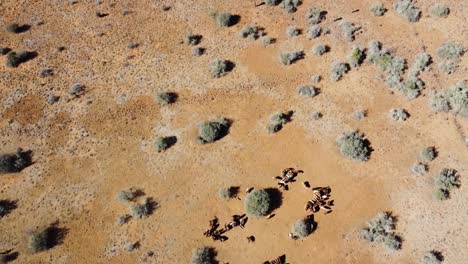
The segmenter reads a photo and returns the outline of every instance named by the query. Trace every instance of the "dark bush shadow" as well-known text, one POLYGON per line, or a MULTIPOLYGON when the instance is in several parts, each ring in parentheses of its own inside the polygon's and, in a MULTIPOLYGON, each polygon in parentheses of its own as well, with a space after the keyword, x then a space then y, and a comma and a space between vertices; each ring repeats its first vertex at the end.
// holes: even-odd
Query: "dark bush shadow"
POLYGON ((315 220, 315 218, 314 214, 309 214, 306 218, 305 220, 311 225, 311 233, 312 233, 318 228, 318 224, 315 220))
POLYGON ((20 172, 25 168, 33 164, 32 159, 32 150, 24 151, 20 148, 19 147, 15 154, 4 154, 0 155, 0 174, 3 173, 16 173, 20 172))
POLYGON ((173 146, 177 143, 178 140, 176 136, 170 136, 166 137, 166 139, 168 144, 168 148, 172 147, 173 146))
POLYGON ((19 66, 21 64, 33 59, 37 57, 37 52, 33 51, 24 51, 16 53, 17 52, 10 51, 7 55, 7 60, 6 65, 9 67, 15 68, 19 66))
POLYGON ((152 197, 148 197, 146 200, 146 204, 148 211, 148 215, 152 215, 157 208, 159 207, 159 203, 155 201, 152 197))
POLYGON ((51 226, 46 229, 48 239, 47 244, 47 249, 49 249, 62 244, 65 237, 68 233, 69 229, 61 227, 59 227, 59 223, 58 221, 54 223, 51 226))
POLYGON ((17 259, 19 255, 19 252, 12 252, 12 250, 11 249, 4 252, 0 252, 0 263, 8 263, 13 261, 17 259))
POLYGON ((444 261, 444 255, 443 257, 442 252, 434 250, 431 251, 431 252, 436 258, 438 260, 442 262, 444 261))
POLYGON ((234 62, 228 60, 224 61, 226 62, 226 72, 231 72, 235 67, 236 66, 234 62))
POLYGON ((275 210, 279 208, 282 204, 282 200, 283 198, 282 193, 279 189, 275 188, 268 188, 264 190, 268 193, 268 194, 271 200, 271 205, 268 212, 266 213, 268 214, 272 213, 275 210))
POLYGON ((241 17, 238 15, 232 15, 228 26, 230 27, 235 25, 240 22, 241 17))
POLYGON ((17 208, 17 201, 5 200, 0 200, 0 218, 7 215, 13 210, 17 208))
POLYGON ((102 18, 107 16, 110 14, 106 13, 96 12, 96 16, 99 18, 102 18))

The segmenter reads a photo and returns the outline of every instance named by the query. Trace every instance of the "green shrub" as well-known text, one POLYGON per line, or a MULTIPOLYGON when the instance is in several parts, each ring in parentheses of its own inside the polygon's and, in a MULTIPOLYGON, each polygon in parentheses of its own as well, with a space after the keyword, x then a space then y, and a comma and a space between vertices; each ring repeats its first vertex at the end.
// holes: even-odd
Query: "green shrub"
POLYGON ((192 50, 192 55, 195 56, 199 56, 203 55, 204 51, 205 53, 205 48, 199 47, 194 47, 192 50))
POLYGON ((310 27, 307 32, 308 33, 307 36, 308 39, 314 39, 320 36, 322 32, 322 30, 320 26, 318 25, 314 25, 310 27))
POLYGON ((0 174, 5 173, 16 173, 21 171, 32 164, 31 151, 23 151, 22 149, 18 149, 15 154, 0 154, 0 174))
POLYGON ((406 121, 409 117, 410 116, 408 112, 406 110, 402 109, 392 109, 389 111, 389 115, 393 120, 398 121, 406 121))
POLYGON ((432 251, 431 251, 424 255, 421 261, 421 264, 441 264, 443 261, 443 257, 440 252, 432 251))
POLYGON ((450 192, 448 190, 442 189, 438 188, 440 189, 436 189, 435 193, 434 191, 434 196, 436 199, 441 201, 446 200, 450 197, 450 192))
POLYGON ((300 96, 307 97, 313 97, 317 95, 318 94, 318 90, 316 87, 309 85, 303 85, 298 87, 298 93, 300 96))
POLYGON ((201 40, 201 36, 199 35, 195 35, 191 33, 188 33, 184 38, 184 44, 189 45, 195 45, 199 44, 200 40, 201 40))
POLYGON ((229 27, 235 24, 236 22, 236 17, 230 13, 225 13, 213 12, 209 15, 213 18, 214 18, 218 25, 222 27, 229 27))
POLYGON ((216 254, 213 248, 205 247, 200 247, 202 248, 197 248, 192 250, 191 264, 216 264, 217 262, 215 259, 216 254))
POLYGON ((28 25, 20 25, 16 23, 11 23, 13 24, 8 24, 6 27, 7 31, 11 32, 16 34, 25 32, 25 31, 29 30, 30 26, 28 25))
POLYGON ((421 92, 424 88, 424 83, 419 78, 415 77, 410 77, 410 78, 401 83, 397 86, 399 91, 409 99, 413 99, 418 97, 421 93, 421 92))
POLYGON ((77 83, 73 84, 72 84, 69 89, 69 94, 73 96, 74 97, 78 97, 84 94, 85 93, 85 89, 86 87, 84 85, 77 83))
POLYGON ((451 74, 457 71, 458 67, 459 60, 444 60, 438 64, 438 68, 443 72, 447 74, 451 74))
POLYGON ((228 134, 229 129, 230 125, 230 121, 228 119, 224 118, 221 118, 211 121, 204 122, 199 125, 199 135, 197 138, 197 142, 201 143, 202 144, 210 143, 218 140, 222 138, 228 134))
POLYGON ((129 222, 131 218, 131 215, 125 214, 126 215, 122 215, 117 218, 117 224, 119 225, 123 225, 129 222))
POLYGON ((335 61, 332 65, 331 74, 331 78, 333 81, 337 81, 341 79, 343 75, 349 71, 349 65, 344 63, 342 63, 335 61))
POLYGON ((138 198, 138 193, 133 189, 131 189, 127 191, 120 191, 118 195, 119 200, 125 202, 129 202, 134 201, 137 196, 138 198))
POLYGON ((381 3, 375 3, 371 5, 370 10, 373 14, 375 16, 383 16, 387 10, 383 4, 381 3))
POLYGON ((347 21, 342 20, 344 21, 340 21, 339 24, 338 24, 342 31, 343 38, 347 41, 351 42, 354 41, 355 37, 355 32, 356 32, 361 28, 356 26, 352 23, 347 21))
POLYGON ((173 103, 177 101, 178 96, 176 93, 172 92, 163 92, 157 94, 157 100, 159 104, 164 105, 168 105, 173 103))
POLYGON ((458 172, 456 170, 444 168, 437 175, 436 173, 435 180, 436 186, 441 189, 443 189, 449 191, 455 188, 459 188, 461 184, 460 183, 458 172))
POLYGON ((413 63, 408 72, 408 77, 411 78, 416 78, 419 74, 422 71, 426 71, 428 70, 428 66, 431 62, 431 58, 429 54, 425 53, 420 53, 416 55, 414 63, 413 63))
POLYGON ((230 70, 230 63, 229 61, 216 59, 210 65, 210 71, 213 77, 218 78, 219 78, 226 75, 230 70))
POLYGON ((300 2, 300 0, 283 0, 283 7, 288 13, 292 13, 296 11, 297 11, 297 7, 299 6, 300 2))
POLYGON ((393 8, 397 15, 398 15, 407 19, 407 20, 411 22, 418 22, 421 16, 421 12, 420 9, 416 6, 415 5, 413 0, 398 0, 397 2, 393 4, 393 8))
POLYGON ((177 141, 177 138, 174 136, 168 136, 166 137, 157 137, 155 141, 156 150, 159 152, 162 152, 168 149, 174 145, 177 141))
POLYGON ((440 58, 447 59, 457 59, 464 55, 465 51, 465 48, 460 44, 453 42, 445 42, 437 51, 437 53, 440 58))
POLYGON ((348 61, 351 67, 355 68, 359 66, 364 60, 365 58, 364 49, 363 49, 356 46, 352 48, 351 53, 348 58, 348 61))
POLYGON ((291 37, 296 36, 297 36, 301 33, 300 29, 299 29, 295 27, 288 27, 287 30, 287 35, 291 37))
POLYGON ((300 238, 304 238, 311 234, 313 230, 313 223, 308 219, 303 219, 296 221, 292 227, 292 231, 293 235, 297 236, 300 238))
POLYGON ((353 111, 352 117, 357 120, 360 120, 365 118, 367 114, 368 113, 364 110, 358 110, 354 112, 353 111))
POLYGON ((337 139, 337 143, 340 150, 341 155, 355 161, 367 161, 369 158, 371 153, 370 142, 366 139, 365 139, 363 134, 362 134, 357 131, 349 132, 344 133, 339 137, 337 139))
POLYGON ((290 65, 296 61, 303 58, 304 56, 304 52, 302 51, 298 51, 294 52, 290 52, 282 53, 280 55, 280 60, 283 65, 290 65))
POLYGON ((387 247, 393 250, 397 250, 401 248, 401 238, 395 235, 394 231, 395 229, 395 218, 389 213, 379 213, 372 219, 368 221, 366 228, 361 229, 361 237, 371 242, 384 243, 388 246, 387 247))
POLYGON ((419 163, 414 164, 411 169, 412 172, 417 175, 421 176, 427 173, 427 165, 419 162, 419 163))
POLYGON ((282 0, 265 0, 265 4, 268 6, 275 6, 282 2, 282 0))
POLYGON ((29 247, 31 251, 35 253, 37 252, 44 251, 50 248, 49 242, 50 240, 50 233, 48 228, 45 228, 47 229, 37 231, 32 234, 29 239, 29 247))
POLYGON ((262 29, 256 26, 254 26, 246 25, 241 31, 240 33, 241 37, 250 39, 255 40, 259 37, 263 35, 264 35, 262 29))
POLYGON ((273 44, 275 41, 276 40, 268 36, 264 36, 262 39, 262 43, 264 47, 265 46, 273 44))
POLYGON ((290 122, 290 115, 289 113, 277 112, 270 117, 270 122, 267 128, 269 133, 275 133, 281 130, 282 128, 286 123, 290 122))
POLYGON ((435 148, 436 147, 425 147, 420 153, 420 157, 423 161, 428 162, 432 161, 433 160, 437 157, 437 152, 435 148))
POLYGON ((36 56, 36 53, 34 52, 22 51, 17 52, 11 51, 10 50, 7 54, 6 66, 14 68, 18 67, 19 65, 28 61, 36 56))
POLYGON ((308 23, 308 24, 315 25, 316 25, 322 22, 325 18, 325 12, 322 10, 316 7, 310 7, 307 12, 305 17, 308 23))
POLYGON ((448 16, 450 12, 450 10, 445 4, 441 3, 437 3, 432 7, 431 12, 434 16, 440 17, 444 17, 444 18, 448 16))
POLYGON ((260 189, 258 190, 254 190, 246 196, 245 201, 245 209, 248 214, 254 216, 259 217, 264 216, 268 214, 272 208, 272 200, 269 193, 264 189, 260 189))
POLYGON ((136 218, 141 219, 144 217, 151 215, 154 209, 154 203, 151 198, 147 198, 142 202, 144 203, 140 203, 132 204, 130 208, 131 214, 132 216, 136 218))
POLYGON ((328 46, 321 44, 317 44, 313 46, 312 50, 313 54, 318 55, 316 56, 321 56, 327 52, 329 51, 329 50, 328 46))
POLYGON ((454 86, 442 91, 438 92, 432 92, 430 97, 429 104, 430 108, 435 112, 447 112, 451 111, 455 114, 459 114, 467 119, 468 115, 468 98, 466 95, 468 92, 468 85, 462 82, 459 82, 454 86))
POLYGON ((238 189, 235 187, 225 187, 227 188, 223 188, 219 189, 218 194, 220 198, 224 200, 228 200, 235 197, 238 189))
POLYGON ((323 116, 321 112, 313 112, 311 116, 313 120, 318 120, 322 118, 323 116))
POLYGON ((314 75, 313 75, 311 79, 312 83, 313 83, 315 84, 320 82, 321 78, 321 76, 316 74, 314 75))

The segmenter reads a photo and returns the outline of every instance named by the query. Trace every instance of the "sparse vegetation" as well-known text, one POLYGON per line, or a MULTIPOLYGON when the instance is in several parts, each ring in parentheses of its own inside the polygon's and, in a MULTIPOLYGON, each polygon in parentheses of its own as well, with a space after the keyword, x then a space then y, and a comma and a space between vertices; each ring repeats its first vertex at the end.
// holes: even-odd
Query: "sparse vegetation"
POLYGON ((259 37, 264 35, 263 31, 259 27, 255 26, 246 25, 241 31, 240 33, 241 37, 250 39, 255 40, 259 37))
POLYGON ((298 93, 300 96, 307 97, 313 97, 317 95, 318 94, 318 90, 316 87, 309 85, 303 85, 298 87, 298 93))
POLYGON ((85 92, 85 86, 81 84, 77 83, 70 85, 69 94, 72 95, 74 97, 78 97, 84 94, 85 92))
POLYGON ((408 72, 408 78, 416 78, 419 74, 419 73, 423 71, 427 71, 429 69, 428 67, 431 62, 431 58, 429 54, 425 53, 420 53, 416 55, 414 63, 413 63, 408 72))
POLYGON ((174 145, 177 141, 177 138, 174 136, 167 136, 165 137, 157 137, 155 141, 156 150, 159 152, 162 152, 168 149, 174 145))
POLYGON ((218 140, 222 138, 228 134, 229 129, 230 125, 230 121, 228 119, 224 118, 221 118, 211 121, 204 122, 199 125, 199 135, 197 138, 197 142, 201 143, 202 144, 210 143, 218 140))
POLYGON ((205 50, 204 48, 200 47, 194 47, 192 50, 192 55, 195 56, 199 56, 203 55, 203 54, 205 50))
POLYGON ((297 9, 297 8, 301 2, 299 1, 301 0, 283 0, 283 7, 288 13, 292 13, 298 10, 297 9))
POLYGON ((437 188, 436 195, 435 193, 437 199, 442 200, 448 199, 450 195, 450 191, 461 186, 460 180, 459 179, 459 175, 457 171, 453 169, 443 168, 440 172, 435 175, 435 183, 437 188))
POLYGON ((371 5, 370 10, 373 14, 375 16, 383 16, 387 10, 383 4, 381 3, 375 3, 371 5))
POLYGON ((444 18, 448 16, 450 12, 450 10, 445 4, 441 3, 437 3, 432 7, 431 12, 434 16, 440 17, 444 17, 444 18))
POLYGON ((411 171, 415 174, 419 176, 421 176, 427 173, 427 165, 419 162, 420 163, 416 163, 412 166, 411 171))
POLYGON ((355 68, 359 66, 364 60, 365 58, 364 49, 356 46, 352 48, 351 53, 348 58, 348 61, 351 67, 355 68))
POLYGON ((313 54, 318 55, 316 56, 321 56, 327 52, 329 51, 329 50, 328 46, 321 44, 317 44, 313 46, 312 50, 313 54))
POLYGON ((410 22, 418 22, 421 16, 421 12, 419 8, 415 5, 413 0, 399 0, 393 4, 393 8, 397 15, 398 15, 405 18, 410 22))
POLYGON ((321 112, 313 112, 311 116, 313 120, 317 120, 321 119, 323 115, 322 114, 321 112))
POLYGON ((200 247, 202 248, 197 248, 192 250, 191 264, 216 264, 215 258, 216 254, 213 248, 205 247, 200 247))
POLYGON ((265 0, 265 4, 268 6, 275 6, 282 2, 282 0, 265 0))
POLYGON ((453 42, 445 42, 437 51, 437 53, 440 58, 447 59, 457 59, 464 55, 465 51, 465 48, 460 44, 453 42))
POLYGON ((396 250, 401 249, 401 238, 394 234, 395 226, 395 218, 389 213, 379 213, 372 219, 367 222, 368 227, 361 229, 361 237, 371 242, 381 243, 385 243, 389 249, 396 250))
POLYGON ((344 21, 340 21, 339 24, 338 24, 342 31, 343 38, 347 41, 351 42, 355 40, 355 32, 356 32, 361 28, 356 26, 352 23, 347 21, 342 20, 344 21))
POLYGON ((32 164, 31 152, 29 151, 23 151, 22 149, 18 149, 15 154, 0 154, 0 174, 5 173, 16 173, 21 171, 32 164))
POLYGON ((296 36, 297 36, 301 33, 300 29, 299 29, 295 27, 288 27, 287 30, 287 35, 291 37, 296 36))
POLYGON ((201 40, 201 36, 199 35, 195 35, 191 33, 188 33, 184 38, 184 44, 189 45, 195 45, 199 44, 200 40, 201 40))
POLYGON ((275 40, 272 38, 268 36, 264 36, 262 39, 262 42, 263 46, 267 46, 273 44, 275 40))
POLYGON ((39 230, 31 234, 29 238, 29 249, 34 253, 47 250, 50 248, 50 244, 51 236, 49 228, 39 230))
POLYGON ((131 218, 131 215, 127 214, 123 215, 122 215, 117 218, 117 224, 119 225, 123 225, 129 222, 131 218))
POLYGON ((218 194, 220 198, 224 200, 228 200, 235 197, 237 194, 237 188, 233 187, 225 187, 227 188, 223 188, 219 189, 218 194))
POLYGON ((39 73, 39 76, 42 78, 50 77, 53 76, 53 70, 48 68, 44 68, 46 69, 41 69, 39 73))
POLYGON ((311 234, 313 230, 313 223, 308 219, 303 219, 296 221, 292 227, 292 231, 293 235, 297 236, 300 238, 304 238, 311 234))
POLYGON ((218 78, 224 76, 230 71, 229 62, 225 60, 215 59, 210 65, 210 71, 213 77, 218 78))
POLYGON ((291 52, 281 53, 280 56, 280 60, 283 65, 290 65, 294 63, 296 61, 303 58, 304 56, 304 52, 302 51, 297 51, 295 52, 291 52))
POLYGON ((432 161, 433 160, 437 157, 437 152, 435 148, 436 147, 425 147, 420 153, 420 157, 423 161, 428 162, 432 161))
POLYGON ((264 189, 260 189, 258 190, 254 190, 246 196, 245 201, 245 209, 248 214, 257 217, 266 216, 272 207, 272 200, 269 193, 264 189))
POLYGON ((322 10, 316 7, 310 7, 307 12, 305 17, 308 23, 308 24, 315 25, 316 25, 322 22, 325 18, 325 12, 322 10))
POLYGON ((336 61, 334 63, 333 61, 331 72, 331 79, 334 81, 339 81, 342 77, 343 75, 349 71, 349 65, 345 63, 341 63, 336 61))
POLYGON ((277 112, 270 117, 270 122, 267 128, 269 133, 275 133, 281 130, 283 126, 289 122, 290 122, 290 114, 281 112, 277 112))
POLYGON ((313 39, 319 37, 321 34, 322 30, 320 26, 318 25, 312 25, 308 30, 307 38, 309 39, 313 39))
POLYGON ((366 139, 365 139, 363 134, 356 131, 351 132, 347 132, 338 137, 337 140, 338 147, 340 148, 340 154, 343 156, 356 161, 367 161, 369 158, 371 153, 370 142, 366 139))
POLYGON ((132 204, 130 208, 131 214, 132 216, 136 218, 141 219, 150 215, 151 215, 152 212, 154 208, 154 203, 151 198, 147 198, 141 203, 132 204))
POLYGON ((408 119, 410 115, 409 115, 407 111, 403 109, 391 109, 389 112, 389 116, 395 121, 404 121, 408 119))
POLYGON ((455 114, 459 114, 467 119, 468 115, 468 97, 466 96, 468 92, 468 84, 460 82, 446 90, 444 90, 437 92, 433 91, 430 98, 429 103, 430 108, 435 112, 447 112, 451 111, 455 114))
POLYGON ((235 16, 230 13, 221 12, 213 12, 209 15, 216 21, 219 26, 224 27, 229 27, 235 24, 236 21, 235 16))
POLYGON ((441 253, 439 252, 433 251, 431 251, 424 255, 421 261, 421 264, 441 264, 443 261, 443 257, 441 253))
POLYGON ((358 110, 354 112, 353 111, 352 117, 357 120, 360 120, 365 118, 367 114, 368 113, 364 110, 358 110))
POLYGON ((457 71, 458 67, 458 62, 459 64, 460 60, 444 60, 438 64, 438 68, 443 72, 447 74, 451 74, 457 71))
POLYGON ((27 31, 30 27, 29 25, 20 25, 16 23, 11 23, 13 24, 8 24, 6 27, 7 31, 17 34, 20 33, 27 31))
POLYGON ((34 52, 22 51, 17 52, 11 51, 10 50, 7 54, 6 66, 14 68, 18 67, 19 65, 28 61, 36 56, 36 53, 34 52))
POLYGON ((311 79, 312 83, 316 84, 320 82, 321 78, 321 76, 316 74, 314 75, 313 75, 311 79))
POLYGON ((172 92, 163 92, 157 94, 157 100, 159 104, 164 105, 168 105, 176 102, 178 96, 176 93, 172 92))
POLYGON ((137 196, 138 196, 138 192, 136 190, 132 189, 131 189, 127 191, 120 191, 118 195, 119 200, 125 202, 129 202, 134 201, 137 196))

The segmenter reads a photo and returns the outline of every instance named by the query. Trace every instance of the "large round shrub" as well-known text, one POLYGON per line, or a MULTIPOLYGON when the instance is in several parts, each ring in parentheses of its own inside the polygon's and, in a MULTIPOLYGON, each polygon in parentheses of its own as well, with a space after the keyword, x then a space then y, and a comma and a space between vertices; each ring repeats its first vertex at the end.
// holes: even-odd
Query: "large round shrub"
POLYGON ((272 206, 272 200, 269 193, 265 190, 263 189, 259 189, 261 190, 255 190, 248 194, 245 201, 245 206, 246 212, 250 215, 258 217, 267 215, 270 210, 271 210, 272 206))
POLYGON ((193 248, 191 262, 193 264, 212 264, 217 263, 215 260, 215 253, 213 248, 206 247, 203 247, 194 249, 193 248))
POLYGON ((226 135, 227 135, 230 125, 229 119, 221 118, 213 121, 208 121, 200 124, 199 127, 199 135, 197 139, 198 142, 202 144, 210 143, 220 139, 226 135))
POLYGON ((292 228, 292 233, 297 236, 301 238, 303 238, 311 234, 313 230, 312 224, 311 221, 310 221, 306 219, 302 219, 295 222, 292 228))
POLYGON ((341 155, 346 157, 352 160, 359 161, 368 161, 371 151, 370 144, 368 140, 364 138, 363 134, 362 134, 357 131, 347 132, 338 137, 337 142, 341 155))

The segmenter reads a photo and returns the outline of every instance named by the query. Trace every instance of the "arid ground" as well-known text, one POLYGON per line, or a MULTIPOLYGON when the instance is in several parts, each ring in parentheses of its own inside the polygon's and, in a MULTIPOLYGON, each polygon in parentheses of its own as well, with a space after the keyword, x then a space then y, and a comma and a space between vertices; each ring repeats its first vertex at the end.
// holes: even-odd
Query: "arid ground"
POLYGON ((0 200, 16 201, 16 208, 0 219, 0 252, 11 250, 18 254, 11 263, 190 263, 193 248, 207 246, 215 248, 219 263, 262 263, 284 254, 288 263, 419 263, 424 254, 433 250, 440 252, 448 264, 468 264, 468 140, 468 118, 449 112, 433 112, 429 106, 430 92, 444 90, 468 78, 468 56, 461 56, 455 73, 447 74, 438 69, 437 49, 448 40, 468 47, 468 2, 460 0, 442 0, 451 10, 447 18, 439 18, 430 13, 437 0, 417 0, 423 16, 414 24, 395 13, 389 0, 380 1, 389 9, 383 16, 373 16, 369 9, 374 0, 304 0, 295 13, 288 13, 280 6, 254 5, 254 1, 200 0, 162 1, 158 0, 114 1, 77 0, 74 4, 64 0, 1 0, 0 5, 0 47, 37 52, 37 56, 15 67, 6 67, 7 56, 0 56, 0 140, 2 153, 14 153, 18 147, 32 151, 33 164, 20 172, 0 175, 0 200), (367 60, 335 82, 329 78, 333 61, 346 61, 352 46, 366 47, 371 40, 378 40, 395 55, 405 58, 409 67, 418 53, 427 51, 433 62, 419 77, 425 84, 420 96, 411 100, 386 85, 381 71, 367 60), (244 229, 234 228, 224 243, 202 235, 215 215, 224 223, 234 214, 244 214, 245 188, 275 188, 277 182, 272 178, 289 166, 304 170, 282 195, 282 202, 272 219, 250 217, 244 229), (313 193, 301 184, 308 180, 313 187, 330 186, 335 204, 331 213, 316 212, 317 229, 305 239, 291 240, 288 235, 294 222, 307 216, 303 206, 313 193), (393 251, 381 243, 372 243, 361 238, 359 230, 379 212, 391 212, 397 218, 395 231, 402 239, 401 249, 393 251), (119 191, 139 188, 148 196, 158 203, 151 215, 119 225, 116 218, 130 212, 130 204, 118 200, 119 191), (368 161, 358 162, 341 156, 335 139, 343 133, 359 129, 370 142, 373 150, 368 161), (205 144, 196 143, 199 123, 224 116, 233 121, 228 134, 216 142, 205 144), (61 231, 60 241, 48 250, 33 254, 28 247, 28 237, 35 229, 47 227, 55 222, 61 231), (441 202, 433 197, 435 186, 433 176, 444 167, 459 171, 461 186, 450 192, 450 198, 441 202), (314 39, 307 39, 306 11, 312 5, 328 12, 320 25, 331 32, 314 39), (410 172, 422 149, 434 145, 438 153, 425 175, 417 176, 410 172), (242 38, 239 33, 245 25, 258 25, 276 42, 264 47, 262 41, 242 38), (267 133, 268 118, 277 111, 293 111, 292 120, 276 133, 267 133), (223 77, 213 78, 208 67, 215 58, 232 61, 236 66, 223 77), (241 17, 234 26, 220 27, 208 14, 212 11, 230 12, 241 17), (297 86, 311 84, 312 75, 320 75, 323 79, 315 85, 321 92, 311 99, 297 95, 297 86), (361 26, 352 42, 343 39, 337 17, 361 26), (192 46, 182 43, 189 32, 202 36, 199 46, 207 50, 200 56, 192 56, 192 46), (280 52, 303 50, 305 57, 290 65, 280 64, 280 52), (176 145, 159 153, 153 143, 158 136, 177 136, 176 145), (240 186, 239 197, 225 201, 218 197, 218 189, 230 186, 240 186), (167 105, 158 104, 156 94, 167 91, 178 93, 177 102, 167 105), (387 113, 393 108, 404 108, 411 116, 404 122, 393 121, 387 113), (322 56, 312 55, 311 48, 318 43, 329 45, 330 51, 322 56), (27 31, 16 34, 5 29, 11 23, 31 25, 27 31), (82 96, 70 96, 69 89, 75 83, 85 85, 82 96), (285 33, 290 25, 300 28, 304 33, 291 37, 285 33), (353 112, 364 109, 368 115, 360 120, 353 118, 353 112), (52 69, 53 76, 41 77, 39 73, 44 68, 52 69), (47 103, 50 95, 61 97, 55 104, 47 103), (127 244, 139 242, 138 249, 129 251, 127 244), (316 121, 311 116, 316 110, 324 116, 316 121), (246 236, 255 235, 256 241, 248 244, 246 236))

